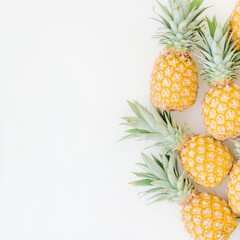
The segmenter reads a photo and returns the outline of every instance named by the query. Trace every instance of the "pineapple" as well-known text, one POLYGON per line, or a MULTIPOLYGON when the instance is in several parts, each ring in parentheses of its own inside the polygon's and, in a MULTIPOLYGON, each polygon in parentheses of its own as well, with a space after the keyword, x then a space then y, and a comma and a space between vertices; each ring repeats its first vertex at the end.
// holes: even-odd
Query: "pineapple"
POLYGON ((143 186, 149 188, 142 194, 145 195, 151 194, 149 200, 152 202, 158 202, 163 200, 167 200, 177 202, 182 206, 181 215, 186 229, 193 239, 198 240, 224 240, 228 239, 237 226, 237 222, 236 217, 223 199, 215 195, 208 193, 201 193, 196 190, 191 182, 183 173, 180 176, 178 169, 176 153, 173 153, 169 155, 161 155, 157 157, 153 155, 151 157, 144 154, 143 155, 144 164, 140 163, 138 164, 143 170, 143 172, 139 172, 134 174, 141 179, 131 183, 136 186, 143 186))
POLYGON ((240 53, 236 51, 235 44, 231 42, 231 35, 229 35, 228 26, 228 22, 222 27, 220 23, 219 24, 214 16, 212 21, 207 18, 208 27, 209 31, 199 31, 201 37, 203 42, 203 46, 198 46, 203 55, 202 61, 203 67, 203 74, 210 85, 210 89, 205 96, 202 103, 202 111, 206 128, 209 134, 218 140, 225 140, 240 135, 240 87, 234 83, 237 69, 240 63, 240 53))
POLYGON ((165 110, 173 110, 182 111, 195 103, 198 91, 198 75, 196 65, 190 54, 190 53, 195 45, 196 39, 196 34, 201 24, 202 20, 197 20, 206 8, 201 7, 203 0, 169 0, 169 7, 163 5, 157 0, 158 3, 164 15, 157 14, 158 18, 156 20, 161 24, 160 31, 156 36, 160 43, 160 44, 164 46, 164 51, 156 60, 153 68, 150 86, 152 103, 158 108, 165 110))
POLYGON ((239 159, 239 161, 236 162, 230 174, 230 180, 228 184, 228 193, 229 205, 234 213, 239 215, 240 214, 240 137, 239 139, 235 139, 234 141, 236 148, 236 154, 239 159))
POLYGON ((162 153, 166 154, 177 151, 182 164, 190 176, 198 183, 208 188, 214 187, 220 184, 227 175, 231 168, 234 160, 234 158, 227 146, 223 145, 223 143, 214 139, 213 137, 196 134, 188 134, 188 131, 185 125, 179 127, 173 120, 171 113, 157 109, 150 103, 151 111, 145 108, 137 102, 129 102, 129 104, 136 117, 124 117, 124 124, 131 128, 126 131, 129 134, 123 139, 132 138, 151 140, 155 142, 154 146, 157 146, 162 153))
POLYGON ((231 30, 233 34, 232 35, 232 39, 235 43, 236 41, 236 45, 238 49, 239 51, 240 49, 240 41, 239 43, 240 37, 240 1, 237 2, 239 3, 237 3, 235 8, 232 14, 230 21, 230 30, 231 30))

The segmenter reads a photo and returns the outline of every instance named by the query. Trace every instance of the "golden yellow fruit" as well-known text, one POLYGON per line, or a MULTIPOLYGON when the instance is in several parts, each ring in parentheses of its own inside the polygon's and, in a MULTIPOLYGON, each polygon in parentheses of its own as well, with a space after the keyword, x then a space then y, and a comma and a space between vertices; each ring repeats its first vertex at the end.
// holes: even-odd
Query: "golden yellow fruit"
POLYGON ((201 135, 189 135, 179 150, 179 156, 182 164, 193 180, 207 188, 215 187, 221 183, 227 175, 231 168, 234 160, 234 158, 228 147, 224 145, 220 142, 209 136, 201 135))
POLYGON ((230 82, 231 83, 217 84, 216 86, 212 86, 208 92, 205 96, 202 105, 202 109, 205 125, 208 132, 215 138, 219 140, 223 140, 234 137, 240 135, 240 87, 234 83, 230 82))
POLYGON ((195 103, 197 97, 198 89, 198 76, 197 69, 195 63, 188 53, 177 52, 171 51, 167 51, 161 55, 157 58, 153 69, 152 78, 150 86, 151 92, 151 98, 153 103, 155 107, 165 110, 174 110, 181 111, 187 108, 195 103))
POLYGON ((193 195, 191 199, 183 206, 182 213, 182 219, 185 225, 186 229, 192 237, 196 240, 224 240, 229 239, 230 234, 234 231, 237 226, 237 222, 236 217, 228 206, 226 202, 222 199, 212 194, 206 193, 198 193, 193 195))
POLYGON ((232 39, 234 40, 232 41, 237 41, 237 44, 236 45, 239 50, 240 48, 240 40, 239 42, 240 38, 240 2, 239 0, 232 14, 230 21, 230 29, 233 33, 232 39))
POLYGON ((240 214, 240 161, 238 161, 234 166, 230 174, 230 180, 228 184, 228 193, 229 205, 234 213, 236 214, 240 214))

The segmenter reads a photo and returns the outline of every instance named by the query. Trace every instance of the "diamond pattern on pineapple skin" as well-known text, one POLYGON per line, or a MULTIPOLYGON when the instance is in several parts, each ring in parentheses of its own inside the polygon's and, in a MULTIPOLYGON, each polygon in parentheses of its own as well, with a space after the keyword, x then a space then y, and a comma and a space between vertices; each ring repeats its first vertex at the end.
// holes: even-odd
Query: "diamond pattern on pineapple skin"
POLYGON ((190 135, 183 146, 179 149, 179 153, 180 159, 182 164, 193 180, 207 188, 211 188, 219 185, 224 179, 227 175, 231 168, 234 160, 233 156, 228 147, 224 145, 220 142, 209 136, 201 135, 190 135))
POLYGON ((202 111, 206 128, 209 134, 218 140, 225 140, 229 138, 239 136, 240 134, 240 87, 233 83, 229 83, 225 85, 219 85, 211 87, 207 94, 205 96, 202 103, 202 111))
POLYGON ((224 200, 212 194, 206 193, 200 193, 194 197, 191 201, 184 205, 181 213, 182 217, 186 229, 193 238, 197 240, 201 239, 204 240, 224 240, 228 239, 230 235, 234 230, 237 226, 236 218, 227 204, 224 200))
POLYGON ((229 205, 234 213, 236 214, 240 214, 240 180, 239 176, 240 172, 240 161, 238 161, 234 166, 230 174, 230 180, 228 184, 228 193, 229 205))
POLYGON ((165 110, 175 110, 182 111, 195 103, 197 97, 198 89, 198 75, 195 63, 191 57, 180 53, 176 53, 171 51, 172 52, 167 52, 161 55, 156 59, 153 70, 152 75, 150 86, 151 94, 151 98, 154 105, 158 108, 165 110))
POLYGON ((240 20, 239 22, 240 16, 240 3, 239 0, 232 14, 230 21, 230 28, 233 33, 233 34, 232 38, 235 43, 235 41, 237 42, 236 45, 239 51, 240 49, 240 20))

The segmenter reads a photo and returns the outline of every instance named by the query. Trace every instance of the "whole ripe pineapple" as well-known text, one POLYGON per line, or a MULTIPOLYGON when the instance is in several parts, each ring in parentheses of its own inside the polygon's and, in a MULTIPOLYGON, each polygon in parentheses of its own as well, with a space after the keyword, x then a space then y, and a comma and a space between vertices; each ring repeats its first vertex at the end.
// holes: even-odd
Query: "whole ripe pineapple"
POLYGON ((240 135, 240 87, 234 83, 237 69, 240 63, 240 53, 236 51, 234 43, 231 43, 231 35, 229 35, 228 26, 228 22, 222 27, 220 23, 219 24, 214 16, 212 21, 207 18, 208 27, 208 31, 199 31, 201 37, 203 42, 203 47, 199 46, 199 48, 203 55, 202 61, 203 65, 203 74, 210 85, 210 89, 205 96, 202 103, 202 111, 206 128, 209 133, 215 138, 219 140, 223 140, 240 135))
POLYGON ((228 148, 220 142, 209 136, 194 134, 188 134, 188 131, 185 126, 178 126, 174 121, 171 114, 166 111, 161 111, 150 104, 150 111, 137 102, 129 102, 130 107, 136 116, 134 117, 124 117, 124 124, 131 128, 126 131, 129 134, 123 139, 130 138, 135 138, 148 140, 152 140, 162 153, 169 153, 177 150, 182 164, 191 177, 198 183, 208 188, 215 187, 221 183, 231 169, 234 159, 232 154, 228 148))
POLYGON ((202 20, 198 20, 199 17, 206 8, 201 8, 203 0, 169 0, 169 7, 162 5, 159 0, 156 1, 162 9, 163 15, 157 14, 160 19, 156 19, 161 25, 160 32, 155 36, 165 48, 164 53, 159 56, 156 60, 153 69, 150 87, 151 91, 151 97, 152 101, 155 106, 164 110, 173 110, 182 111, 195 103, 197 97, 198 87, 198 76, 196 66, 194 60, 191 58, 190 53, 196 41, 196 33, 201 25, 202 20))
POLYGON ((235 164, 231 171, 230 176, 230 180, 228 184, 228 193, 229 205, 234 213, 236 214, 240 214, 240 138, 236 139, 235 138, 234 142, 236 149, 235 148, 236 155, 239 159, 235 164))
POLYGON ((240 50, 240 40, 239 42, 240 38, 240 1, 238 1, 232 14, 230 21, 230 29, 232 32, 233 33, 232 36, 233 41, 236 42, 236 47, 237 45, 238 50, 240 50))
POLYGON ((134 186, 147 186, 148 188, 142 195, 149 194, 152 196, 148 199, 152 202, 156 202, 164 200, 174 201, 181 204, 182 208, 181 213, 184 224, 186 229, 193 239, 198 240, 227 240, 237 226, 236 216, 232 212, 224 200, 215 195, 207 193, 201 193, 194 189, 193 185, 188 178, 184 176, 184 173, 180 175, 178 169, 176 154, 165 155, 161 155, 158 157, 152 155, 151 157, 143 154, 144 164, 140 163, 138 164, 144 171, 134 174, 141 179, 132 183, 134 186))

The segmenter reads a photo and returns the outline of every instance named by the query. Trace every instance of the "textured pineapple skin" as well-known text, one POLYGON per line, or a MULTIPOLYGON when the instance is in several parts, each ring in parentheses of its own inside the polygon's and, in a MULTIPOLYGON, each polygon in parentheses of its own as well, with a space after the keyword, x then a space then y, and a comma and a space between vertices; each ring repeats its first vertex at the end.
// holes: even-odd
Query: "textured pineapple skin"
POLYGON ((183 206, 182 211, 182 219, 185 225, 186 229, 192 237, 196 240, 224 240, 228 239, 231 234, 237 226, 237 222, 236 217, 228 206, 226 202, 222 199, 212 194, 206 193, 200 193, 192 198, 188 203, 183 206))
POLYGON ((171 51, 165 51, 165 53, 159 56, 156 60, 153 69, 151 81, 150 85, 151 97, 153 103, 155 107, 165 110, 173 110, 182 111, 187 108, 194 104, 196 100, 198 91, 198 75, 196 65, 192 58, 187 53, 183 53, 171 51))
POLYGON ((194 181, 207 188, 211 188, 217 186, 222 182, 229 172, 233 164, 234 159, 233 155, 230 151, 227 146, 223 145, 222 142, 218 141, 213 138, 209 136, 201 135, 189 135, 186 139, 183 145, 180 147, 179 152, 180 161, 188 173, 194 181))
POLYGON ((230 25, 230 29, 233 33, 233 34, 232 38, 235 43, 235 41, 237 42, 236 45, 239 51, 240 49, 240 40, 239 42, 240 38, 240 2, 239 0, 233 12, 231 17, 229 27, 230 25))
POLYGON ((239 215, 240 213, 240 161, 238 161, 234 166, 230 174, 230 180, 228 184, 228 193, 229 205, 234 213, 239 215))
POLYGON ((206 128, 209 134, 218 140, 225 140, 229 138, 235 137, 240 135, 240 87, 233 83, 225 83, 227 84, 212 86, 208 92, 205 96, 202 103, 202 111, 206 128))

